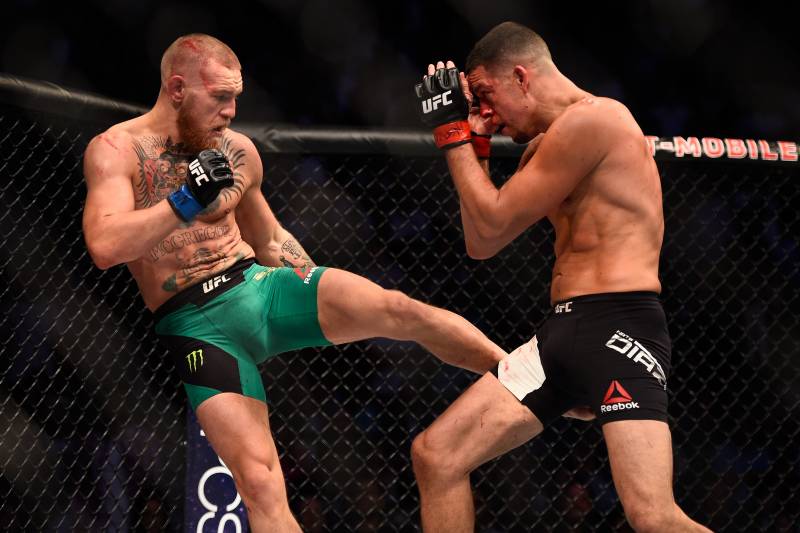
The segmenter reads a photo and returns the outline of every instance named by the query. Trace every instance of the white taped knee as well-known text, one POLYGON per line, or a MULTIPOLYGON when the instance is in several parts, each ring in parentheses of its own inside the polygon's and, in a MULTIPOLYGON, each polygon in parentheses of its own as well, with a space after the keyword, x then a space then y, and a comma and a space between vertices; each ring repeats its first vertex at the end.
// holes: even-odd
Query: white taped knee
POLYGON ((520 346, 502 359, 498 366, 498 380, 521 402, 525 396, 541 387, 546 378, 540 359, 537 339, 535 335, 530 341, 520 346))

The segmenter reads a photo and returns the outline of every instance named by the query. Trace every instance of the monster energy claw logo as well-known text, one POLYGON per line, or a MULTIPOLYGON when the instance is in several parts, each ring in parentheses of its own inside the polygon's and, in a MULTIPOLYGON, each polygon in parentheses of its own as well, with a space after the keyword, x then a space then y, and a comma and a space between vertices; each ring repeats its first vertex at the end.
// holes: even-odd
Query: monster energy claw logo
POLYGON ((199 366, 203 365, 203 349, 198 349, 189 353, 186 357, 190 373, 191 372, 196 372, 198 367, 198 358, 199 360, 199 366))

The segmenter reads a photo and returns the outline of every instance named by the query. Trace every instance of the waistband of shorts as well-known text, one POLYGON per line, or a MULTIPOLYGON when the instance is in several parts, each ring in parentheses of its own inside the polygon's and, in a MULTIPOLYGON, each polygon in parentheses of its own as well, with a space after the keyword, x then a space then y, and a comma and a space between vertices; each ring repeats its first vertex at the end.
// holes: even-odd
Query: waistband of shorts
POLYGON ((632 291, 624 292, 600 293, 581 295, 558 301, 552 304, 552 309, 554 313, 559 314, 571 311, 573 306, 582 306, 586 304, 597 303, 615 303, 636 302, 651 301, 660 304, 660 298, 658 293, 651 291, 632 291))
POLYGON ((155 324, 166 316, 190 303, 200 306, 232 289, 245 281, 244 272, 256 263, 255 259, 249 258, 238 262, 225 271, 220 272, 193 285, 176 294, 160 306, 153 312, 155 324), (216 280, 220 280, 218 284, 214 284, 216 280))

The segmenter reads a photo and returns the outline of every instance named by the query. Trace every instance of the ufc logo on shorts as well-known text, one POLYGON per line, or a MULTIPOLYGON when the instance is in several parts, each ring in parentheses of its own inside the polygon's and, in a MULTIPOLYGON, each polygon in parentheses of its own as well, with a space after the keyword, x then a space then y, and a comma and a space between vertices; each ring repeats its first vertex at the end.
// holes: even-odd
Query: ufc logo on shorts
POLYGON ((636 363, 644 365, 648 372, 655 377, 666 391, 666 376, 663 369, 659 363, 646 348, 633 338, 618 330, 616 332, 606 344, 607 347, 625 355, 636 363))
POLYGON ((448 98, 452 91, 453 90, 449 90, 439 95, 435 96, 422 101, 423 113, 427 114, 434 110, 438 109, 439 105, 446 106, 453 102, 448 98))
POLYGON ((207 293, 213 290, 218 287, 221 283, 225 283, 231 280, 225 275, 217 276, 203 283, 203 292, 207 293))
POLYGON ((195 176, 195 183, 199 186, 202 184, 200 183, 204 181, 208 182, 209 180, 207 176, 204 172, 198 159, 195 159, 190 163, 189 168, 190 173, 195 176))
POLYGON ((569 313, 572 311, 571 306, 572 302, 568 302, 561 304, 557 304, 555 307, 555 313, 558 314, 565 313, 569 313))

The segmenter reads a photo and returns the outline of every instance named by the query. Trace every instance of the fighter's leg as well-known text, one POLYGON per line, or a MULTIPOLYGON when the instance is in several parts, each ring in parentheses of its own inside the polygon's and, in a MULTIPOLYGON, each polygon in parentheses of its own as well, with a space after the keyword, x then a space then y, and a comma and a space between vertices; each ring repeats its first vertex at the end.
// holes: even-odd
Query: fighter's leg
POLYGON ((238 491, 246 506, 251 529, 254 533, 267 532, 281 533, 302 531, 289 509, 284 480, 276 448, 270 430, 266 403, 259 400, 234 393, 220 393, 200 403, 196 411, 198 420, 214 450, 231 471, 238 491))
POLYGON ((416 437, 412 445, 412 458, 414 471, 420 492, 422 527, 426 533, 435 532, 459 533, 474 531, 474 507, 469 477, 470 472, 482 464, 528 441, 542 431, 543 427, 538 418, 525 406, 491 373, 487 373, 458 398, 432 425, 416 437))
POLYGON ((420 344, 445 362, 480 373, 487 371, 506 355, 504 351, 491 341, 473 325, 463 318, 451 312, 422 303, 394 290, 387 290, 360 276, 341 270, 329 268, 320 279, 317 298, 319 322, 323 333, 330 342, 337 344, 375 337, 383 337, 399 340, 412 340, 420 344))
POLYGON ((614 483, 629 522, 636 532, 706 532, 711 531, 691 520, 675 503, 672 488, 673 470, 671 436, 666 422, 654 420, 619 420, 603 424, 603 431, 608 450, 614 483))

